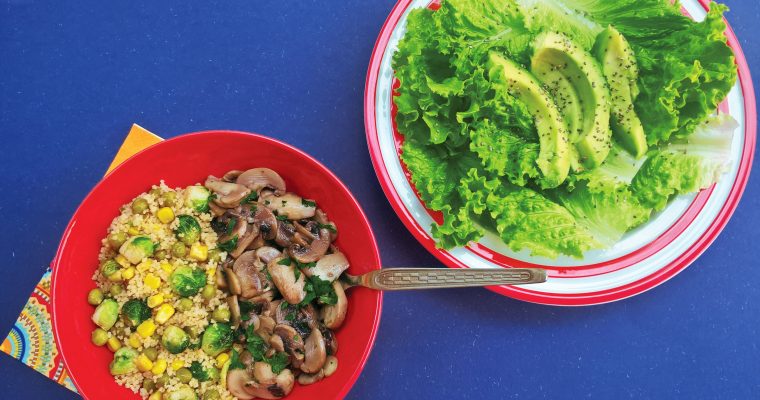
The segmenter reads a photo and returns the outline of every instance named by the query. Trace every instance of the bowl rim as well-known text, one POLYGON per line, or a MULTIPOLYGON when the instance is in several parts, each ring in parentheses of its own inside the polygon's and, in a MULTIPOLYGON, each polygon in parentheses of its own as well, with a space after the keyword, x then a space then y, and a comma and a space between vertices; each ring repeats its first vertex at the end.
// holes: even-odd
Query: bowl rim
MULTIPOLYGON (((737 81, 742 90, 745 122, 745 132, 744 147, 735 182, 727 198, 718 214, 704 233, 694 244, 666 266, 638 280, 610 289, 567 294, 534 291, 527 288, 511 286, 489 286, 488 289, 502 295, 533 303, 560 306, 580 306, 601 304, 621 300, 644 292, 658 286, 678 274, 698 258, 712 243, 725 226, 736 208, 749 179, 756 144, 757 118, 754 89, 748 65, 740 43, 728 21, 723 17, 726 27, 725 34, 727 43, 734 53, 737 70, 737 81)), ((404 206, 385 167, 385 162, 379 147, 375 96, 378 89, 377 82, 381 63, 391 35, 413 0, 397 0, 380 29, 370 57, 365 80, 364 101, 364 116, 366 140, 375 173, 386 197, 395 212, 407 229, 424 248, 449 268, 469 268, 469 266, 459 261, 445 251, 438 249, 434 242, 404 206)), ((692 0, 708 11, 710 0, 692 0)), ((440 5, 438 0, 430 0, 428 7, 435 9, 440 5)))
MULTIPOLYGON (((253 137, 256 139, 286 148, 290 152, 295 153, 312 161, 322 172, 335 181, 342 190, 348 195, 348 200, 358 209, 360 218, 359 223, 365 225, 369 234, 370 240, 369 246, 374 254, 377 268, 381 267, 380 251, 371 225, 362 207, 353 194, 341 179, 315 158, 294 146, 274 138, 256 133, 233 130, 204 130, 178 135, 153 144, 132 155, 106 174, 98 181, 82 200, 72 215, 63 232, 54 257, 50 264, 51 274, 51 302, 52 310, 51 315, 54 338, 65 368, 68 370, 70 378, 81 397, 87 398, 86 391, 78 381, 75 372, 70 369, 64 345, 59 332, 58 305, 56 301, 57 285, 57 278, 61 256, 64 252, 71 231, 84 203, 116 172, 126 168, 141 158, 146 153, 155 151, 155 148, 170 145, 176 142, 192 139, 201 136, 243 136, 247 138, 253 137)), ((345 397, 351 389, 366 365, 367 361, 375 343, 382 313, 383 291, 377 291, 376 311, 368 341, 363 350, 357 367, 343 385, 338 395, 340 399, 345 397)))

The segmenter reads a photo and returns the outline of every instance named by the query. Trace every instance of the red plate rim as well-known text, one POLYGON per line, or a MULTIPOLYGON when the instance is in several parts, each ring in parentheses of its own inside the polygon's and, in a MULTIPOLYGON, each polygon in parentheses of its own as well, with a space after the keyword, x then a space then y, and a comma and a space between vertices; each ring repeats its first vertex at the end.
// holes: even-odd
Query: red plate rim
MULTIPOLYGON (((153 148, 200 135, 214 134, 221 135, 236 135, 253 136, 263 141, 287 148, 291 151, 309 159, 344 190, 348 194, 349 200, 357 209, 361 218, 360 222, 367 226, 373 250, 374 248, 376 265, 382 265, 378 245, 370 223, 362 207, 345 184, 330 170, 316 159, 303 151, 287 143, 259 134, 241 131, 225 130, 207 130, 183 134, 151 145, 129 157, 101 179, 88 193, 82 201, 83 204, 103 183, 106 178, 126 165, 139 161, 143 154, 152 150, 153 148)), ((379 290, 376 305, 377 312, 372 324, 372 329, 369 340, 361 355, 361 360, 357 368, 340 390, 338 398, 343 398, 348 394, 366 365, 377 336, 382 310, 383 293, 379 290)), ((51 300, 57 291, 56 280, 59 261, 69 234, 80 211, 81 204, 72 216, 64 231, 54 258, 51 262, 51 300)), ((63 348, 56 321, 59 314, 55 301, 51 301, 52 307, 52 321, 54 338, 59 347, 59 351, 65 367, 69 370, 66 353, 63 348)), ((84 392, 73 373, 69 376, 80 394, 84 392)))
MULTIPOLYGON (((521 300, 548 305, 574 306, 600 304, 620 300, 638 294, 655 287, 671 278, 687 267, 706 250, 725 226, 735 209, 747 183, 753 159, 757 126, 754 90, 747 62, 737 38, 728 21, 724 19, 727 28, 725 32, 728 43, 734 53, 738 70, 738 76, 743 95, 745 123, 745 136, 742 154, 735 181, 721 210, 700 238, 668 265, 641 279, 609 290, 571 294, 558 294, 535 291, 519 287, 501 286, 487 287, 492 291, 521 300)), ((383 26, 373 49, 365 83, 364 115, 368 148, 376 174, 383 190, 395 212, 415 238, 433 255, 450 268, 468 268, 468 266, 456 259, 447 251, 436 248, 434 241, 416 221, 405 207, 396 191, 385 167, 379 144, 378 133, 376 127, 375 103, 378 73, 383 54, 388 44, 391 33, 410 4, 413 0, 399 0, 390 13, 383 26)), ((705 10, 709 9, 709 0, 697 0, 705 10)), ((704 191, 697 196, 705 200, 709 195, 709 191, 704 191)), ((629 256, 637 254, 633 252, 629 256)))

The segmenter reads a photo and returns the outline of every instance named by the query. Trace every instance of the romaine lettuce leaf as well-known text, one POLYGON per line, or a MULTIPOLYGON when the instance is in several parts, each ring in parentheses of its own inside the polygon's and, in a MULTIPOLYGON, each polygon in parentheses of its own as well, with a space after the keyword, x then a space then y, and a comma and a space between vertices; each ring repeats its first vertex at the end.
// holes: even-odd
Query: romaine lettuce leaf
POLYGON ((738 125, 732 117, 725 113, 712 118, 698 128, 694 134, 687 139, 679 139, 659 150, 650 153, 647 159, 632 181, 631 187, 641 204, 660 211, 674 195, 692 193, 708 187, 717 181, 730 165, 730 149, 734 131, 738 125))

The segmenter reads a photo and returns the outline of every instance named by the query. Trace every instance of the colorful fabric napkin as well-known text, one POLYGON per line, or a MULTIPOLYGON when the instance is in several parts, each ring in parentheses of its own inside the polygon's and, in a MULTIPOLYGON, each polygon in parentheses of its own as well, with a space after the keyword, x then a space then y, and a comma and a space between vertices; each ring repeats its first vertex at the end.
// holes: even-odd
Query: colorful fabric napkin
MULTIPOLYGON (((35 288, 10 332, 0 346, 0 351, 6 353, 76 393, 77 391, 65 367, 53 334, 51 315, 52 311, 52 305, 50 301, 50 278, 51 272, 48 268, 35 288)), ((128 158, 145 148, 164 139, 133 123, 132 127, 108 169, 106 174, 128 158)))

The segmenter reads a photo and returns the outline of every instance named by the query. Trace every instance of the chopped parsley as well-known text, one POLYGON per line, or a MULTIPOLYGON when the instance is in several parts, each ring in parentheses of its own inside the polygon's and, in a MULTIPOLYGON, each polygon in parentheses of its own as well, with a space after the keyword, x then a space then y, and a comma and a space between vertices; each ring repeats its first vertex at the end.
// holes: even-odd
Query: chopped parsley
POLYGON ((237 234, 232 237, 234 238, 218 244, 218 248, 228 253, 232 251, 237 247, 238 240, 238 236, 237 234))
POLYGON ((255 203, 258 199, 258 194, 255 192, 253 192, 251 193, 243 199, 242 203, 246 204, 255 203))
POLYGON ((333 233, 337 233, 337 231, 334 225, 330 224, 320 224, 318 225, 319 229, 326 229, 331 232, 333 233))
POLYGON ((303 307, 307 305, 316 299, 321 304, 333 305, 337 303, 337 295, 332 287, 331 282, 322 279, 315 275, 306 280, 304 288, 306 295, 303 301, 299 305, 303 307))
POLYGON ((274 355, 270 358, 263 360, 270 365, 274 374, 278 374, 286 368, 289 358, 287 354, 283 352, 279 352, 274 355))
POLYGON ((246 349, 250 352, 252 356, 255 361, 261 361, 265 359, 264 355, 268 347, 266 343, 263 338, 254 332, 254 326, 250 325, 246 330, 246 349))
POLYGON ((304 199, 301 200, 302 205, 307 207, 316 208, 316 202, 304 199))
POLYGON ((237 223, 237 219, 233 218, 232 218, 228 220, 228 222, 225 231, 227 235, 230 235, 232 232, 237 223))
POLYGON ((288 216, 285 214, 281 214, 276 216, 276 219, 282 221, 286 221, 288 220, 288 216))
POLYGON ((244 369, 246 368, 244 364, 239 360, 239 354, 234 348, 232 350, 232 354, 230 360, 230 364, 229 368, 230 370, 237 369, 244 369))
POLYGON ((292 262, 290 258, 283 258, 277 262, 277 264, 282 265, 284 265, 289 266, 292 262))

